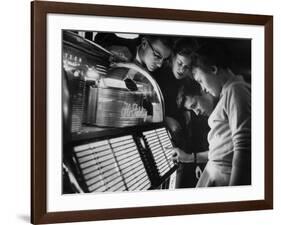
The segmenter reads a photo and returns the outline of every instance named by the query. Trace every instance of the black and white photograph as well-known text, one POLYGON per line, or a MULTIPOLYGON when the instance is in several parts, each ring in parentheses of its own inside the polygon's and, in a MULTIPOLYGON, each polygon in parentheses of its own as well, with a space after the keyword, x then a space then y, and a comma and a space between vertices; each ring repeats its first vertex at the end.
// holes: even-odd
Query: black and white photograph
POLYGON ((272 15, 238 14, 226 12, 185 10, 74 3, 34 1, 31 5, 32 16, 31 81, 31 154, 31 222, 36 223, 52 223, 171 216, 273 209, 273 19, 272 15))
POLYGON ((82 193, 164 191, 179 189, 217 188, 229 186, 246 186, 252 184, 252 152, 251 144, 252 128, 251 92, 252 70, 252 40, 248 38, 233 38, 177 35, 150 33, 98 32, 94 30, 62 30, 61 89, 62 135, 62 194, 78 194, 82 193))

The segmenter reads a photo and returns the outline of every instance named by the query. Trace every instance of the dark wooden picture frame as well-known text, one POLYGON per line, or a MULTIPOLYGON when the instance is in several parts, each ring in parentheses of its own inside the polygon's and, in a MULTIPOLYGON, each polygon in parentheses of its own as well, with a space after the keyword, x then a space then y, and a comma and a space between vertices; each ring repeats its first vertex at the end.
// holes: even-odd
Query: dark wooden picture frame
POLYGON ((273 209, 273 16, 209 12, 148 8, 144 8, 113 6, 85 4, 36 1, 31 3, 31 96, 31 187, 31 222, 35 224, 42 223, 73 222, 80 221, 103 220, 129 218, 148 217, 180 215, 237 211, 273 209), (238 24, 259 25, 264 27, 265 51, 264 59, 265 77, 264 81, 265 93, 265 106, 264 110, 265 116, 265 130, 264 163, 265 167, 264 200, 259 200, 229 202, 198 204, 190 204, 144 207, 103 209, 76 211, 54 212, 47 212, 47 184, 46 180, 47 172, 47 165, 46 161, 47 149, 47 97, 46 93, 47 87, 47 22, 47 14, 51 13, 58 14, 107 16, 169 20, 205 22, 232 24, 238 24))

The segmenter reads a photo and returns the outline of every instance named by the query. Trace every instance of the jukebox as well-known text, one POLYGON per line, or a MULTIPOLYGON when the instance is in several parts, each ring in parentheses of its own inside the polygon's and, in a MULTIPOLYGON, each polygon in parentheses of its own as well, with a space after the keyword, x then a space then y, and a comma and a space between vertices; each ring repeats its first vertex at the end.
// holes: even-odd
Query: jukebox
POLYGON ((172 151, 168 149, 173 146, 170 135, 163 122, 165 114, 163 97, 160 89, 149 73, 134 63, 112 63, 113 54, 95 43, 84 38, 73 32, 63 30, 62 69, 63 73, 62 102, 63 128, 63 160, 62 164, 63 176, 63 194, 74 193, 129 191, 136 191, 158 189, 167 189, 174 188, 176 166, 171 159, 172 151))

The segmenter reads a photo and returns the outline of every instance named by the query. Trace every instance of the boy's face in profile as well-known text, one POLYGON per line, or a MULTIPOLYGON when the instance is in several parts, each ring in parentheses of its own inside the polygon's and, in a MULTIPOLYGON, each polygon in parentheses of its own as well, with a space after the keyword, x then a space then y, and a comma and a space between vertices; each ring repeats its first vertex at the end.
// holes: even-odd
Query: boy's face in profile
POLYGON ((156 69, 161 67, 164 61, 165 60, 170 56, 171 52, 170 48, 169 48, 162 43, 159 39, 152 42, 145 38, 142 41, 141 47, 143 52, 142 59, 142 63, 146 65, 147 69, 151 72, 155 71, 156 69))
POLYGON ((203 91, 210 94, 215 97, 219 97, 221 90, 220 80, 218 75, 217 72, 217 67, 214 66, 214 67, 203 69, 200 67, 194 67, 192 71, 194 80, 198 82, 200 85, 203 91))
POLYGON ((198 115, 205 116, 209 116, 212 112, 214 108, 215 104, 215 98, 211 95, 207 93, 203 93, 200 97, 199 95, 193 96, 186 96, 184 106, 186 109, 194 111, 194 112, 198 117, 198 115))

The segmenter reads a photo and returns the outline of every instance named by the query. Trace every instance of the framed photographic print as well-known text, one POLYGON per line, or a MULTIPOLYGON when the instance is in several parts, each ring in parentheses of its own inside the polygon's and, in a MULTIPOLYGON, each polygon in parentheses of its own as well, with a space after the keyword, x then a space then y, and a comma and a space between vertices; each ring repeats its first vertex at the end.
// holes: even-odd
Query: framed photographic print
POLYGON ((31 3, 32 48, 31 95, 32 104, 31 191, 31 222, 35 224, 146 217, 252 210, 273 209, 273 16, 163 9, 36 1, 31 3))

